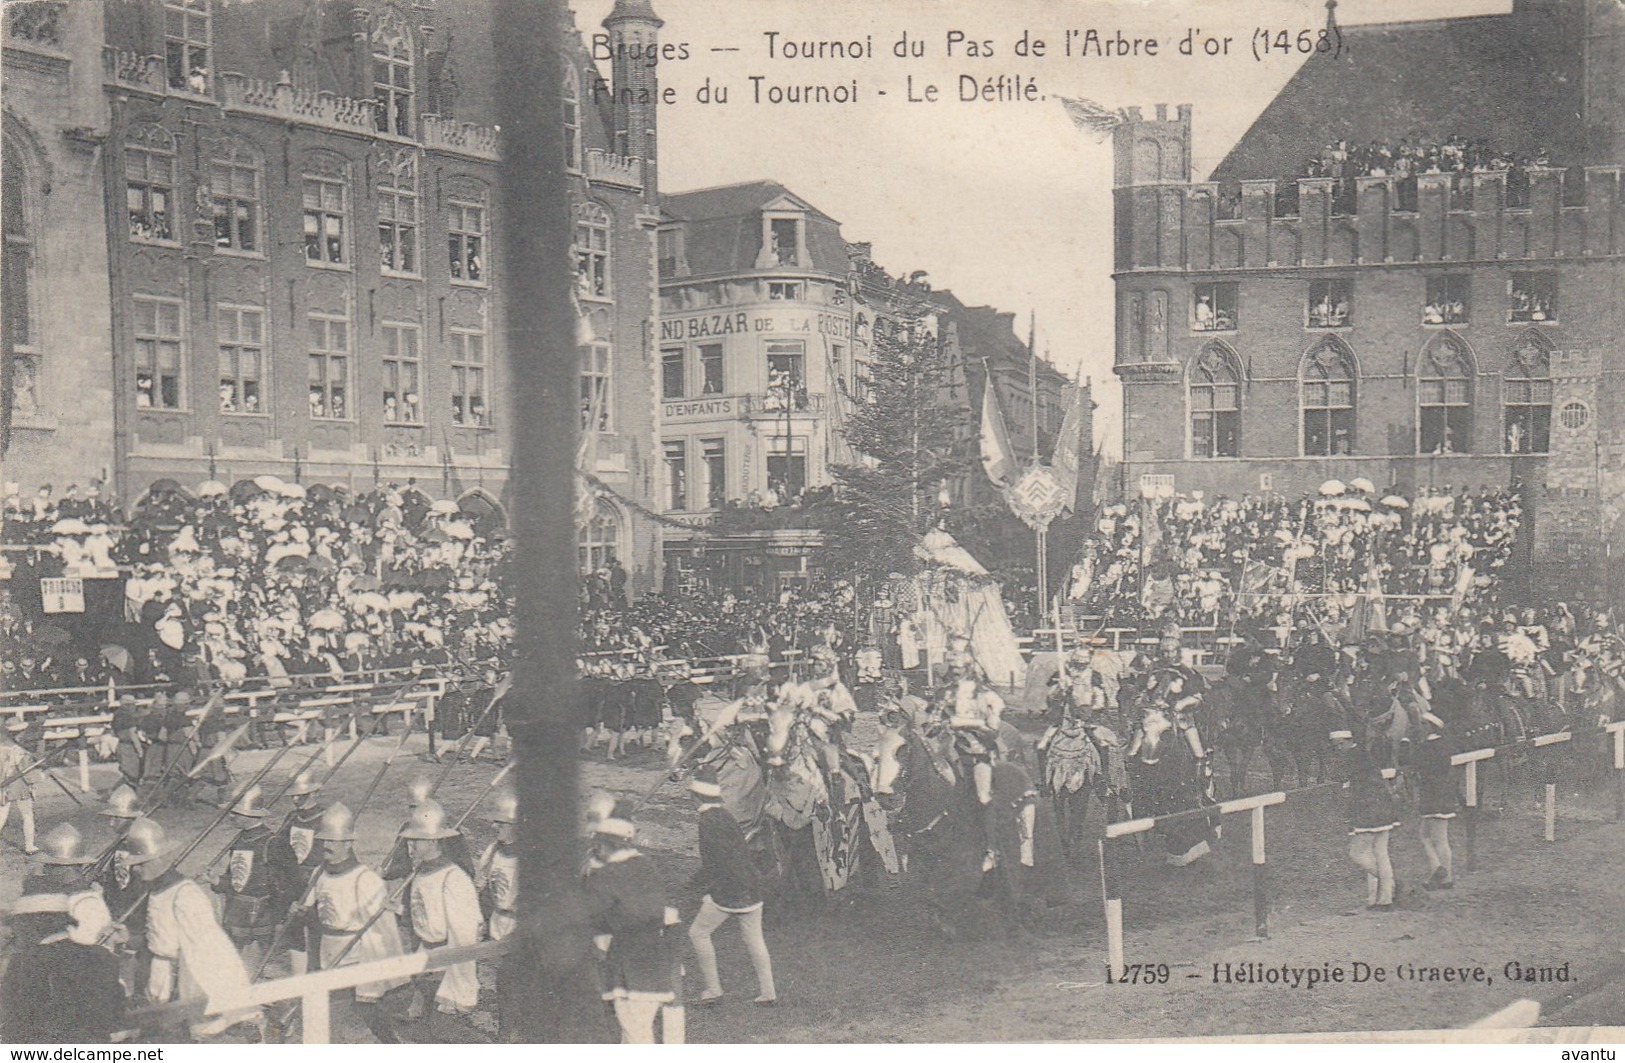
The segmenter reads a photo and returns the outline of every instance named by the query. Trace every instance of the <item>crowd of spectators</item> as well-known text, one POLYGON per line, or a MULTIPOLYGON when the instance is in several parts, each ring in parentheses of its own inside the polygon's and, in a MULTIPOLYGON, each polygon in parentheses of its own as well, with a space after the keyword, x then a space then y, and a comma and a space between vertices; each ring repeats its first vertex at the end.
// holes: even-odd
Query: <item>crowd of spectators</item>
POLYGON ((1463 599, 1496 594, 1498 578, 1511 560, 1523 511, 1517 493, 1503 489, 1427 492, 1411 498, 1376 491, 1366 480, 1347 485, 1329 480, 1318 494, 1292 499, 1277 495, 1206 499, 1201 493, 1108 507, 1073 573, 1068 597, 1086 613, 1106 616, 1119 623, 1151 623, 1172 618, 1188 626, 1211 626, 1230 618, 1239 592, 1243 612, 1265 609, 1290 593, 1348 597, 1380 590, 1383 595, 1463 599))
POLYGON ((786 589, 773 598, 732 591, 675 595, 648 595, 625 607, 609 605, 586 608, 581 615, 581 649, 586 658, 707 659, 757 652, 764 648, 777 661, 791 650, 806 651, 817 644, 830 644, 844 654, 857 649, 858 616, 853 588, 843 580, 829 585, 786 589))
POLYGON ((1528 170, 1551 165, 1550 156, 1542 149, 1530 157, 1453 134, 1447 138, 1407 137, 1390 144, 1373 141, 1363 146, 1341 140, 1325 147, 1321 154, 1306 161, 1297 173, 1289 177, 1282 191, 1287 198, 1296 196, 1296 178, 1335 178, 1340 182, 1334 190, 1334 208, 1340 213, 1354 212, 1357 177, 1399 177, 1399 210, 1416 210, 1416 176, 1426 174, 1452 174, 1457 180, 1453 190, 1470 195, 1471 186, 1460 179, 1474 173, 1506 172, 1506 204, 1511 207, 1526 206, 1529 186, 1528 170))
POLYGON ((69 518, 70 503, 96 505, 71 491, 53 506, 46 488, 31 502, 7 499, 3 537, 8 543, 37 545, 30 575, 72 574, 74 561, 97 569, 85 541, 100 537, 123 579, 122 623, 107 624, 107 617, 41 616, 8 599, 0 615, 6 646, 0 657, 8 686, 95 685, 114 671, 126 682, 187 681, 200 671, 226 681, 397 668, 478 662, 506 656, 511 626, 505 591, 506 540, 485 534, 487 521, 448 502, 434 502, 412 483, 356 493, 323 484, 307 488, 266 476, 230 487, 206 482, 195 494, 157 485, 126 518, 105 501, 105 511, 69 518), (76 625, 95 625, 90 642, 76 625))

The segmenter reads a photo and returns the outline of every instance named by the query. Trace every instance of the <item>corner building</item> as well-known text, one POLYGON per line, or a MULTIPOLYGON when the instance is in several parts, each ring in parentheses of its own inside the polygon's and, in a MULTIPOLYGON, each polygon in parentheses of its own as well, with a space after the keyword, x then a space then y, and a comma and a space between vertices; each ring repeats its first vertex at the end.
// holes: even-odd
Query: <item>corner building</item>
MULTIPOLYGON (((6 361, 13 439, 6 476, 32 484, 108 475, 126 505, 166 478, 185 488, 271 473, 293 482, 333 482, 358 490, 415 479, 422 490, 484 511, 505 509, 514 411, 507 406, 503 321, 505 240, 531 217, 532 205, 496 202, 501 145, 495 125, 491 8, 478 0, 339 4, 310 0, 112 0, 78 3, 37 1, 6 5, 7 277, 26 276, 33 305, 8 298, 6 361), (47 204, 46 186, 69 192, 47 204)), ((645 0, 621 0, 604 24, 610 42, 628 43, 605 81, 573 27, 566 27, 565 140, 575 214, 584 409, 596 408, 600 429, 589 464, 602 486, 595 518, 580 544, 583 567, 622 561, 634 595, 659 584, 660 554, 652 513, 654 406, 649 350, 657 314, 653 256, 656 209, 654 70, 634 61, 662 25, 645 0)))
POLYGON ((1519 0, 1508 15, 1342 29, 1344 55, 1311 57, 1206 182, 1191 180, 1191 106, 1145 118, 1137 107, 1115 131, 1116 370, 1124 390, 1123 469, 1128 489, 1156 485, 1228 495, 1308 492, 1326 479, 1362 477, 1402 491, 1515 484, 1525 496, 1533 564, 1577 575, 1600 574, 1625 482, 1625 208, 1625 115, 1618 87, 1625 78, 1625 6, 1600 0, 1519 0), (1441 142, 1457 135, 1532 164, 1459 173, 1293 178, 1328 146, 1441 142))

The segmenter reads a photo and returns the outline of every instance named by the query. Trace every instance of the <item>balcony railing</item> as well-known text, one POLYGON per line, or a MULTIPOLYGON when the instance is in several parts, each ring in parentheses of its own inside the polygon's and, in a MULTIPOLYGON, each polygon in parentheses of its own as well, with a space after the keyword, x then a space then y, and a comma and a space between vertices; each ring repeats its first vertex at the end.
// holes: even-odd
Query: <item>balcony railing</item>
POLYGON ((63 18, 67 4, 62 0, 14 0, 3 5, 6 40, 58 49, 63 47, 63 18))
POLYGON ((103 49, 104 76, 107 81, 125 88, 162 94, 167 90, 164 57, 155 55, 142 55, 109 46, 103 49))
POLYGON ((589 180, 637 189, 643 188, 643 168, 641 159, 611 154, 597 149, 587 151, 585 159, 585 173, 589 180))
POLYGON ((373 134, 377 131, 375 112, 377 105, 374 100, 343 97, 331 92, 295 88, 286 73, 275 83, 236 73, 225 73, 220 76, 221 101, 226 108, 274 116, 342 131, 373 134))
POLYGON ((494 160, 498 158, 499 151, 497 130, 493 127, 479 125, 434 115, 424 115, 420 121, 420 138, 425 148, 449 151, 494 160))

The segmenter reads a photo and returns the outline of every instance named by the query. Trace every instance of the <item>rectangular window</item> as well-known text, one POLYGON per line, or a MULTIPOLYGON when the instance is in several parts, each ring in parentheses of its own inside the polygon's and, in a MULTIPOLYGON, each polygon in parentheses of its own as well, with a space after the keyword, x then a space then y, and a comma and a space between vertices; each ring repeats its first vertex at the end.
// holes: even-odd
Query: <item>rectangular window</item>
POLYGON ((1214 282, 1194 285, 1194 293, 1192 326, 1193 331, 1227 331, 1236 329, 1238 324, 1238 285, 1234 282, 1214 282))
POLYGON ((1549 452, 1552 405, 1552 380, 1545 378, 1508 378, 1503 381, 1505 412, 1505 434, 1506 454, 1539 454, 1549 452))
POLYGON ((184 398, 182 348, 181 302, 175 300, 136 296, 134 302, 136 404, 141 408, 180 409, 184 398))
POLYGON ((667 501, 667 509, 673 511, 683 511, 688 509, 686 441, 678 440, 669 440, 664 443, 664 459, 666 471, 667 501))
POLYGON ((468 330, 452 330, 451 370, 452 374, 452 420, 454 424, 485 427, 491 423, 487 404, 487 392, 485 338, 484 332, 468 330))
POLYGON ((383 415, 385 423, 400 424, 421 424, 422 410, 420 384, 419 329, 412 325, 384 324, 383 329, 385 341, 385 352, 383 360, 383 415))
POLYGON ((799 264, 799 221, 794 218, 779 218, 770 220, 771 257, 773 262, 781 266, 795 266, 799 264))
POLYGON ((722 395, 725 390, 723 355, 723 346, 719 344, 707 344, 699 346, 699 357, 701 377, 701 395, 722 395))
POLYGON ((418 270, 416 255, 417 238, 417 198, 415 194, 396 187, 381 187, 378 192, 380 259, 381 269, 387 273, 416 276, 418 270))
POLYGON ((1309 282, 1306 312, 1306 320, 1308 328, 1339 328, 1352 324, 1353 299, 1352 294, 1353 282, 1346 279, 1329 279, 1309 282))
POLYGON ((768 445, 767 466, 768 487, 781 503, 789 503, 799 498, 806 488, 806 439, 802 437, 793 437, 787 440, 783 435, 771 438, 768 445))
POLYGON ((409 42, 400 38, 390 40, 375 38, 373 44, 373 73, 376 105, 375 116, 378 131, 404 137, 413 136, 411 124, 412 81, 413 67, 409 42))
POLYGON ((205 95, 209 93, 209 53, 210 19, 209 0, 164 0, 165 32, 165 61, 167 82, 171 89, 205 95))
POLYGON ((484 256, 485 252, 485 207, 473 204, 452 202, 448 209, 448 235, 450 276, 453 283, 485 284, 484 256))
POLYGON ((1470 277, 1466 275, 1442 275, 1428 277, 1426 283, 1426 293, 1421 322, 1426 325, 1459 325, 1469 322, 1470 298, 1470 277))
POLYGON ((703 488, 705 500, 705 508, 712 510, 722 509, 727 499, 726 460, 726 442, 722 438, 700 440, 702 468, 704 476, 703 488))
POLYGON ((310 337, 308 364, 310 417, 317 419, 347 419, 349 415, 348 401, 349 361, 348 327, 347 320, 311 314, 308 319, 310 337))
POLYGON ((662 349, 662 394, 664 399, 680 399, 686 396, 686 349, 681 347, 662 349))
POLYGON ((245 252, 258 252, 260 248, 258 239, 259 221, 258 168, 249 160, 233 153, 232 157, 214 159, 211 178, 216 247, 245 252))
POLYGON ((661 276, 665 277, 677 275, 680 269, 682 229, 663 229, 658 232, 658 271, 661 276))
POLYGON ((1423 379, 1419 382, 1420 415, 1419 420, 1419 448, 1423 454, 1448 454, 1469 452, 1471 442, 1471 403, 1468 381, 1462 377, 1461 378, 1423 379))
POLYGON ((306 175, 303 179, 303 232, 306 260, 316 263, 341 264, 346 262, 345 240, 346 198, 346 187, 343 181, 306 175))
POLYGON ((581 367, 580 372, 580 395, 583 429, 593 429, 595 420, 597 432, 613 431, 612 402, 612 377, 611 348, 606 344, 591 344, 580 348, 581 367))
POLYGON ((1303 388, 1303 453, 1307 456, 1347 455, 1351 453, 1354 429, 1353 383, 1346 380, 1305 381, 1303 388))
POLYGON ((595 298, 610 298, 609 250, 609 215, 595 204, 586 204, 578 214, 575 246, 578 295, 595 298))
POLYGON ((1513 273, 1508 283, 1509 301, 1508 321, 1512 323, 1556 322, 1558 318, 1558 279, 1556 273, 1541 272, 1537 273, 1513 273))
POLYGON ((768 282, 768 299, 773 300, 785 300, 798 301, 803 298, 803 286, 801 282, 768 282))
POLYGON ((260 309, 225 307, 217 307, 217 328, 219 340, 219 390, 220 412, 228 414, 258 414, 267 412, 263 406, 264 340, 264 311, 260 309))
POLYGON ((126 203, 131 237, 138 240, 171 241, 175 239, 172 213, 175 180, 174 155, 167 152, 131 146, 126 149, 126 203))
POLYGON ((770 342, 766 345, 767 367, 767 391, 764 397, 764 410, 805 410, 808 405, 808 393, 806 385, 804 343, 797 341, 770 342))

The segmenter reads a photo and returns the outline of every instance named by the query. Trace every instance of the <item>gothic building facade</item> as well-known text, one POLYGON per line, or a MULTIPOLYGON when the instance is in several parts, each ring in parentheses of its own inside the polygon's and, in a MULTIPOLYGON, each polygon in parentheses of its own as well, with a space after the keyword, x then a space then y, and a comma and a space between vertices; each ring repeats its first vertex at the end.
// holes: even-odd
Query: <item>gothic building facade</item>
POLYGON ((1128 491, 1152 485, 1222 494, 1311 491, 1325 479, 1362 477, 1402 491, 1508 485, 1520 487, 1534 528, 1532 561, 1559 567, 1590 564, 1605 553, 1625 469, 1625 409, 1617 383, 1625 357, 1625 127, 1618 97, 1625 9, 1595 0, 1520 0, 1509 15, 1343 29, 1344 55, 1310 58, 1207 181, 1191 180, 1191 106, 1145 118, 1137 107, 1115 132, 1117 372, 1124 385, 1123 470, 1128 491), (1353 173, 1346 157, 1362 150, 1380 162, 1353 173), (1452 152, 1479 152, 1478 165, 1450 165, 1452 152), (1406 155, 1427 165, 1390 162, 1406 155))
MULTIPOLYGON (((126 503, 165 478, 185 487, 270 473, 291 481, 340 483, 354 490, 408 482, 476 508, 502 508, 508 480, 509 430, 520 412, 508 408, 502 310, 518 279, 504 276, 504 235, 525 224, 530 205, 499 202, 490 7, 475 0, 337 4, 315 0, 106 0, 102 3, 34 2, 6 5, 6 135, 7 215, 8 279, 20 268, 32 283, 31 317, 8 296, 6 344, 11 446, 4 458, 7 479, 34 482, 105 476, 126 503), (71 235, 46 229, 41 156, 54 152, 78 164, 52 168, 72 180, 58 184, 77 257, 53 254, 49 245, 71 235), (28 79, 53 78, 67 91, 27 91, 28 79)), ((605 81, 573 28, 567 42, 563 115, 576 230, 584 421, 597 418, 589 469, 598 483, 595 515, 581 542, 582 565, 625 564, 635 591, 658 583, 661 553, 652 521, 654 406, 648 350, 657 315, 653 258, 656 192, 652 71, 620 58, 605 81)), ((645 1, 623 0, 604 24, 609 38, 642 48, 661 26, 645 1)))

